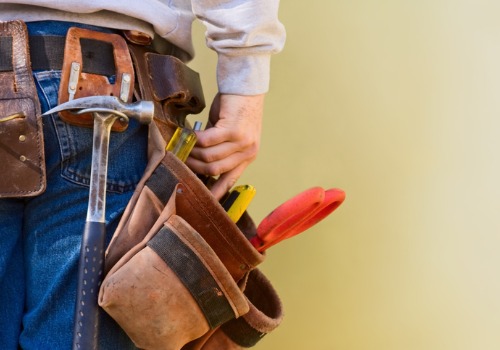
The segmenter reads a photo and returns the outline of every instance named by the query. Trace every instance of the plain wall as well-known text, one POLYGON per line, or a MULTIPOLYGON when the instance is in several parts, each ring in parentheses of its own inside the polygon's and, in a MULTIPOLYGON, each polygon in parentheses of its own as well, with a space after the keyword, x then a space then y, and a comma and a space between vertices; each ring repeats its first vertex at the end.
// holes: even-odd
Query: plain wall
MULTIPOLYGON (((312 186, 337 187, 348 193, 345 203, 328 218, 303 234, 270 249, 261 268, 282 297, 286 315, 282 325, 260 342, 256 349, 381 350, 427 349, 432 350, 500 349, 500 185, 500 2, 484 0, 312 0, 281 2, 280 17, 288 32, 286 50, 273 58, 271 87, 266 99, 264 127, 260 155, 237 184, 254 184, 258 191, 249 209, 257 224, 275 207, 294 195, 312 186)), ((204 47, 203 28, 198 23, 195 27, 197 57, 191 66, 201 73, 208 103, 216 92, 214 76, 215 55, 204 47)))

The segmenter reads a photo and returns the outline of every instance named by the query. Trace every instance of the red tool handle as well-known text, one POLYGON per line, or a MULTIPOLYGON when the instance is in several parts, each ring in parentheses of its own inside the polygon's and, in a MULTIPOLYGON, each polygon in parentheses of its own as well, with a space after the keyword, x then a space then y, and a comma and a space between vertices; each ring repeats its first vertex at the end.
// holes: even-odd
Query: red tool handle
POLYGON ((253 237, 250 241, 259 252, 262 252, 281 241, 296 235, 308 229, 323 219, 335 210, 345 200, 345 192, 339 189, 330 189, 326 191, 320 187, 314 187, 299 194, 280 205, 266 217, 262 220, 257 229, 257 235, 253 237))

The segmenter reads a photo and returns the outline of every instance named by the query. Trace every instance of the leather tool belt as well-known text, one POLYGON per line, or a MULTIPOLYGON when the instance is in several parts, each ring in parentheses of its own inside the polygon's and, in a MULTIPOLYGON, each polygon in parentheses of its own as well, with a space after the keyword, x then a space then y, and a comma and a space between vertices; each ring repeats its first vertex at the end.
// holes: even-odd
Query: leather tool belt
POLYGON ((19 197, 34 196, 43 192, 46 186, 45 163, 40 105, 38 99, 36 89, 32 75, 28 43, 27 29, 24 23, 20 21, 0 23, 0 164, 9 171, 3 171, 0 182, 0 197, 19 197))

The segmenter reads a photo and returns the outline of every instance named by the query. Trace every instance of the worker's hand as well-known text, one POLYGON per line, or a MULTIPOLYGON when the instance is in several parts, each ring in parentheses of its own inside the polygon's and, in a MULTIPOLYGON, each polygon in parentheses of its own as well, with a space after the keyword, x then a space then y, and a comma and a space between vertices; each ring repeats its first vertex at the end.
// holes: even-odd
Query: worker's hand
POLYGON ((186 163, 195 173, 205 175, 220 176, 211 189, 213 194, 218 200, 234 185, 248 165, 256 158, 260 144, 264 99, 264 95, 245 96, 239 95, 218 94, 214 99, 209 114, 209 121, 206 129, 202 131, 197 131, 198 140, 186 163))

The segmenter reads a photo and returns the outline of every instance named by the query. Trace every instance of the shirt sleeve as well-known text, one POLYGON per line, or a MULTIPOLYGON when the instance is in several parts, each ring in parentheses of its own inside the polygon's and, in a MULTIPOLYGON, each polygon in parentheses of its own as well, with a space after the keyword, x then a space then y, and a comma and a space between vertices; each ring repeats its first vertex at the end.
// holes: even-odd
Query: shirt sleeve
POLYGON ((216 51, 218 56, 217 71, 217 77, 219 92, 224 93, 248 95, 262 94, 268 91, 270 76, 270 63, 271 55, 280 52, 283 48, 286 36, 284 27, 278 19, 279 0, 192 0, 192 9, 197 18, 203 22, 207 29, 206 34, 207 46, 216 51))

